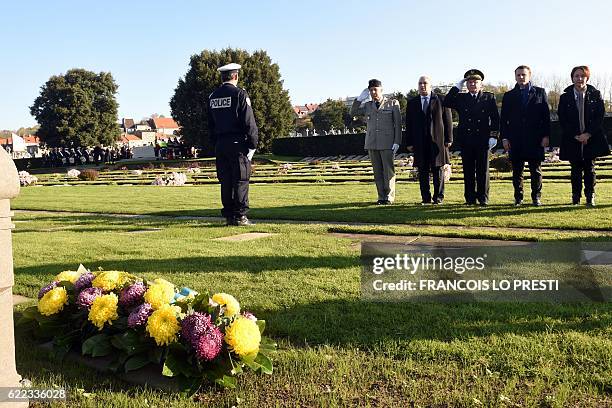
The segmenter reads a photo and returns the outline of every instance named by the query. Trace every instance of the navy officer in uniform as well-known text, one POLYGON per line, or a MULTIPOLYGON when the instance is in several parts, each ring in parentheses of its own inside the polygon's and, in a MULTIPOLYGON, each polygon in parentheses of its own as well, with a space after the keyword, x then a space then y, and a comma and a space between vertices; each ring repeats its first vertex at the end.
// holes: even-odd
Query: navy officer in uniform
POLYGON ((251 169, 251 161, 257 146, 258 138, 258 131, 249 97, 246 91, 237 87, 239 70, 242 66, 233 62, 218 68, 223 84, 210 94, 208 108, 208 119, 209 135, 211 142, 215 147, 217 177, 221 185, 222 214, 226 219, 228 225, 246 226, 252 224, 246 216, 249 208, 248 192, 251 169))
POLYGON ((487 206, 489 197, 489 150, 497 146, 500 121, 494 93, 482 91, 482 82, 484 75, 480 70, 470 69, 465 73, 463 78, 450 90, 444 100, 444 106, 457 110, 459 117, 458 136, 461 146, 462 163, 464 176, 464 194, 467 205, 475 205, 477 201, 482 206, 487 206), (464 85, 467 85, 468 93, 459 93, 464 85))

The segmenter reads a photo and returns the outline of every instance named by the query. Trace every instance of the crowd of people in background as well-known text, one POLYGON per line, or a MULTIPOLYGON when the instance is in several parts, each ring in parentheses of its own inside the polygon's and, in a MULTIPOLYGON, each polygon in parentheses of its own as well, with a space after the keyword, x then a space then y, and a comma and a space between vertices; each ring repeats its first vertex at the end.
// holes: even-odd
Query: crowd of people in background
POLYGON ((182 159, 193 158, 196 154, 195 147, 189 146, 182 140, 179 141, 179 139, 175 137, 174 139, 170 138, 167 142, 165 141, 157 141, 154 147, 154 152, 156 160, 169 159, 169 160, 176 159, 182 159))
MULTIPOLYGON (((45 167, 58 167, 91 164, 112 164, 120 160, 132 159, 134 156, 133 148, 126 144, 118 146, 74 147, 56 147, 44 149, 42 154, 43 162, 45 167)), ((157 141, 154 146, 154 152, 156 160, 187 159, 196 157, 196 151, 194 147, 188 145, 183 141, 176 138, 171 138, 166 141, 157 141)))
POLYGON ((56 147, 45 150, 42 155, 43 160, 45 167, 56 167, 80 165, 91 164, 99 164, 103 163, 108 164, 113 163, 119 160, 133 158, 133 149, 127 145, 123 145, 120 147, 108 147, 100 146, 92 147, 73 147, 69 148, 63 147, 56 147))

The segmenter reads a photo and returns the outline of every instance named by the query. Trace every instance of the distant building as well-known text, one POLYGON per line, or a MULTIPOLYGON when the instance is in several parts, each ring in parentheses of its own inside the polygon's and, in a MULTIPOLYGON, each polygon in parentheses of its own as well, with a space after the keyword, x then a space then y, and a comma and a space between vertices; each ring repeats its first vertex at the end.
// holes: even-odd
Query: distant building
POLYGON ((40 140, 37 136, 31 135, 26 135, 21 137, 13 133, 10 137, 4 138, 0 138, 0 145, 3 146, 6 151, 10 151, 14 159, 26 157, 41 157, 42 154, 40 150, 40 140))
POLYGON ((149 130, 145 130, 147 131, 136 131, 134 134, 140 137, 144 145, 154 145, 156 141, 156 132, 149 130))
POLYGON ((150 128, 157 133, 162 133, 166 135, 174 135, 180 128, 178 124, 171 118, 153 118, 148 121, 150 128))
POLYGON ((121 145, 126 144, 130 147, 132 148, 136 147, 140 147, 150 145, 150 143, 145 142, 142 138, 135 134, 127 133, 122 133, 118 142, 117 143, 121 145))
POLYGON ((134 119, 128 118, 123 118, 121 127, 123 132, 126 133, 131 133, 135 131, 135 124, 134 119))
POLYGON ((293 110, 297 118, 301 119, 311 114, 315 111, 317 110, 319 105, 317 104, 309 103, 311 104, 293 106, 293 110))

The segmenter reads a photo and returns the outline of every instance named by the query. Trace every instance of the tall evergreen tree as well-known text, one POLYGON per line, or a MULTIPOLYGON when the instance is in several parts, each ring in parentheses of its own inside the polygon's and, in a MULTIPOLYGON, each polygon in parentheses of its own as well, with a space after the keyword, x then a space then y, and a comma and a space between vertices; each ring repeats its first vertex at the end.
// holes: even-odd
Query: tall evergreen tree
POLYGON ((352 118, 349 113, 349 109, 343 101, 329 99, 320 105, 312 114, 312 122, 315 128, 319 132, 331 130, 332 127, 337 130, 343 130, 345 126, 349 127, 352 123, 352 118))
POLYGON ((191 143, 202 146, 208 155, 214 150, 209 141, 207 110, 209 94, 222 83, 217 68, 230 62, 241 64, 238 86, 245 89, 249 95, 259 131, 259 141, 258 150, 264 152, 270 151, 273 138, 287 136, 293 127, 293 114, 287 90, 283 89, 283 84, 278 65, 273 63, 265 51, 259 50, 251 54, 244 50, 227 48, 220 51, 205 50, 190 58, 190 67, 184 78, 180 78, 170 103, 172 116, 181 127, 181 135, 191 143))
POLYGON ((120 135, 117 112, 118 104, 115 97, 118 87, 110 73, 102 72, 96 73, 82 69, 71 69, 63 75, 52 76, 41 88, 41 92, 30 108, 30 112, 36 119, 41 126, 36 133, 42 142, 50 146, 92 146, 98 144, 110 145, 116 141, 120 135))

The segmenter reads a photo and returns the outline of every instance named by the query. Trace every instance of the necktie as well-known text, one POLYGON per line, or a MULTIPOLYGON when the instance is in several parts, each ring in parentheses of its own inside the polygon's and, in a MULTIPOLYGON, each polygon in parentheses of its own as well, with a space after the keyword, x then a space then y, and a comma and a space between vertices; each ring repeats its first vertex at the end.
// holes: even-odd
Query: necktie
POLYGON ((474 94, 473 97, 474 102, 476 102, 477 98, 477 94, 474 94))
POLYGON ((584 133, 585 128, 584 117, 584 97, 582 92, 578 92, 577 104, 579 116, 580 128, 580 133, 584 133))
POLYGON ((422 108, 424 113, 426 113, 428 106, 428 97, 423 97, 423 101, 422 108))
POLYGON ((376 104, 376 108, 379 109, 380 107, 380 102, 377 101, 375 104, 376 104))

